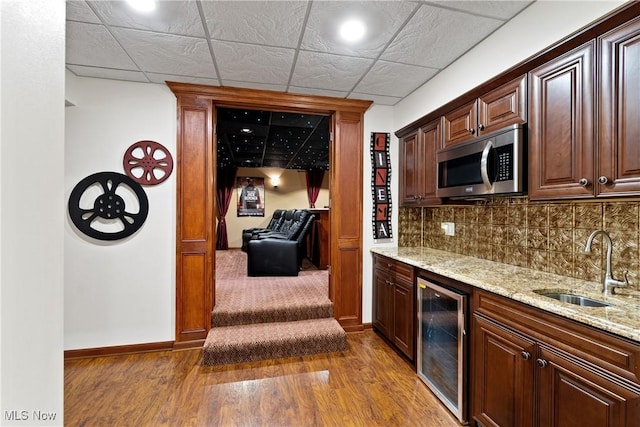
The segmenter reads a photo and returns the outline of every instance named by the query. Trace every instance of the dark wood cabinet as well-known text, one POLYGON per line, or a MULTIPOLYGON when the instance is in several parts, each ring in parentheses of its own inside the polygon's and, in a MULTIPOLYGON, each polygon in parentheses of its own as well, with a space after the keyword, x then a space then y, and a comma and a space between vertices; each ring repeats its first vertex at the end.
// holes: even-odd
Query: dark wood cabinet
POLYGON ((400 198, 402 206, 422 206, 440 204, 442 199, 436 197, 437 178, 435 154, 441 142, 441 120, 436 120, 405 136, 400 143, 400 198))
POLYGON ((640 403, 639 391, 626 388, 611 380, 606 375, 584 367, 567 356, 541 346, 536 361, 537 380, 538 426, 623 426, 627 427, 636 426, 640 423, 640 413, 637 408, 640 403))
POLYGON ((519 124, 527 122, 526 83, 526 76, 524 75, 504 85, 479 97, 474 101, 466 104, 444 115, 443 120, 444 135, 443 142, 443 147, 449 146, 469 140, 481 135, 496 131, 513 124, 519 124))
POLYGON ((598 69, 599 74, 598 91, 598 118, 599 130, 598 173, 596 177, 599 183, 595 185, 596 195, 604 197, 619 195, 637 195, 640 191, 640 18, 637 18, 599 37, 597 41, 599 54, 598 69))
POLYGON ((529 79, 529 197, 533 200, 557 198, 586 197, 593 194, 592 187, 594 168, 594 59, 595 46, 593 42, 589 42, 560 57, 553 60, 531 71, 529 79))
POLYGON ((478 423, 485 426, 554 426, 632 427, 640 420, 640 366, 637 362, 640 356, 640 345, 556 316, 517 302, 482 291, 474 292, 474 316, 472 333, 473 375, 473 416, 478 423))
POLYGON ((635 19, 531 71, 529 78, 529 111, 530 115, 529 138, 529 195, 531 200, 605 197, 637 195, 640 191, 640 75, 640 19, 635 19))
POLYGON ((373 281, 373 327, 411 361, 415 361, 416 323, 416 303, 413 267, 380 255, 374 254, 373 281))
POLYGON ((531 340, 521 336, 512 331, 481 316, 474 316, 472 333, 473 339, 473 357, 476 374, 473 393, 473 404, 475 411, 475 418, 485 426, 533 426, 534 410, 532 394, 534 385, 534 365, 530 360, 535 354, 535 343, 531 340))

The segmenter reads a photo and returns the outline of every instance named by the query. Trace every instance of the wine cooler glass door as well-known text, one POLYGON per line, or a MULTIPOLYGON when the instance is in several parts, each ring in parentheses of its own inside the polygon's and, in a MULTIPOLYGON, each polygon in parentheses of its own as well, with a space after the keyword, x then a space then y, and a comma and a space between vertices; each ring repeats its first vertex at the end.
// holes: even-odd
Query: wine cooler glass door
POLYGON ((418 364, 417 365, 418 375, 460 421, 464 423, 466 415, 464 398, 465 394, 463 380, 465 356, 464 339, 464 318, 466 303, 466 296, 455 291, 418 278, 419 320, 418 364))

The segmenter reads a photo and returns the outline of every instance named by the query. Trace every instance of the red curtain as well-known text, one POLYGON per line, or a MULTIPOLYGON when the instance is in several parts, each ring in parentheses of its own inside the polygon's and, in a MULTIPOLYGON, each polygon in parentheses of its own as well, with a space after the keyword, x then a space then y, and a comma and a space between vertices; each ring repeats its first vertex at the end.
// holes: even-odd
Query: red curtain
POLYGON ((217 172, 217 189, 216 191, 217 213, 218 222, 216 236, 217 234, 216 246, 216 250, 228 250, 228 242, 227 227, 225 217, 229 207, 233 193, 235 185, 236 168, 232 167, 228 167, 226 168, 219 168, 217 172))
POLYGON ((324 170, 306 170, 306 177, 307 191, 309 203, 311 208, 315 208, 315 203, 319 194, 321 187, 324 175, 324 170))

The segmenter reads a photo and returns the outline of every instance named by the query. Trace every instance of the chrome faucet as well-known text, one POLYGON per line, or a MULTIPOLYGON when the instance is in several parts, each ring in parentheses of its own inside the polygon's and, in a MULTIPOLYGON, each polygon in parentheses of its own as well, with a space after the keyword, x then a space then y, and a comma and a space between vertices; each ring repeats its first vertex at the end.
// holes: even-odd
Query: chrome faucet
POLYGON ((624 277, 623 281, 613 278, 611 271, 612 241, 608 233, 603 230, 596 230, 588 237, 585 248, 585 253, 591 253, 591 245, 594 238, 599 234, 603 234, 603 240, 606 240, 607 244, 606 265, 606 269, 602 292, 605 296, 615 294, 615 289, 618 287, 628 286, 629 284, 627 276, 628 271, 623 272, 624 277))

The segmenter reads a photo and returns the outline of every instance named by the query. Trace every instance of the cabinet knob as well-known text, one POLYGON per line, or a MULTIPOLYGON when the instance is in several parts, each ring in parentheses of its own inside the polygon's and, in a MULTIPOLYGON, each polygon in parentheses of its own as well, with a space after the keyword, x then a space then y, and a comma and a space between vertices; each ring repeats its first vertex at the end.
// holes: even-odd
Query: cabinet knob
POLYGON ((607 177, 605 176, 601 176, 598 178, 598 182, 603 185, 608 183, 609 181, 607 177))
POLYGON ((585 187, 589 185, 589 181, 585 178, 581 178, 578 183, 582 186, 585 187))
POLYGON ((540 358, 536 360, 537 365, 542 368, 546 367, 548 363, 546 360, 540 358))
POLYGON ((481 131, 485 129, 485 126, 483 124, 479 124, 478 127, 479 130, 481 131))
POLYGON ((475 134, 475 129, 471 128, 467 130, 472 134, 475 134))
POLYGON ((532 355, 528 352, 524 351, 522 351, 521 356, 524 360, 529 360, 531 356, 532 355))

